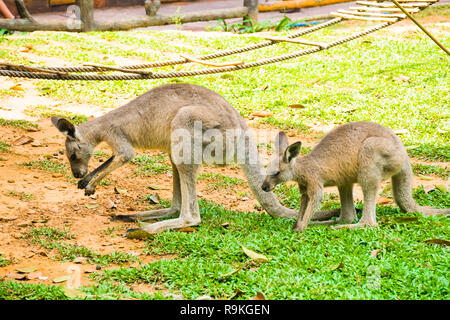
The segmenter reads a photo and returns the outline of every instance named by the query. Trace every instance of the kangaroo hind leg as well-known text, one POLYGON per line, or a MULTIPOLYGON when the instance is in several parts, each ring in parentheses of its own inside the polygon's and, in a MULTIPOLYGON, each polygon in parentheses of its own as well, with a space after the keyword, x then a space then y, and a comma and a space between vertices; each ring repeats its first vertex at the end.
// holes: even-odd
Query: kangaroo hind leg
POLYGON ((120 215, 112 216, 113 220, 117 220, 126 222, 143 221, 168 217, 176 215, 180 212, 181 202, 180 180, 177 167, 172 163, 173 190, 172 204, 170 208, 159 209, 139 212, 135 214, 127 215, 120 215))
POLYGON ((137 229, 131 229, 126 232, 124 236, 130 232, 137 230, 142 230, 151 233, 157 233, 172 229, 176 229, 198 225, 201 220, 196 194, 196 178, 199 165, 177 165, 180 179, 181 202, 180 215, 178 218, 166 220, 146 225, 147 226, 137 229))
POLYGON ((394 171, 397 166, 396 161, 392 161, 395 154, 394 146, 390 140, 382 137, 373 137, 365 140, 362 145, 358 157, 358 167, 357 180, 361 187, 363 192, 364 202, 362 217, 358 223, 341 225, 335 228, 351 228, 367 226, 378 226, 376 219, 376 202, 377 192, 381 184, 383 177, 389 174, 385 170, 394 171))

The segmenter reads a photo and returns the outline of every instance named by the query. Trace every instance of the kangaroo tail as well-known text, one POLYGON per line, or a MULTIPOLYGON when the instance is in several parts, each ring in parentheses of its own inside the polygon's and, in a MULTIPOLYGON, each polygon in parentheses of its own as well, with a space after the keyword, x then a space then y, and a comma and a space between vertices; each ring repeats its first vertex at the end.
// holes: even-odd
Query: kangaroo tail
POLYGON ((401 210, 408 212, 419 212, 425 215, 435 215, 450 214, 450 209, 436 209, 428 207, 418 205, 415 201, 412 196, 412 171, 410 163, 407 157, 400 172, 393 176, 392 177, 392 187, 394 198, 397 204, 401 210))

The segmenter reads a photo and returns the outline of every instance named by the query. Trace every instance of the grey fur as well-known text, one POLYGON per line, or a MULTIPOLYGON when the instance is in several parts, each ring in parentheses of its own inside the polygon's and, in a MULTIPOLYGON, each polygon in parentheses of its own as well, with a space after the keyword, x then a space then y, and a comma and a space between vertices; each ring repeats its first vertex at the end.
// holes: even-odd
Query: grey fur
POLYGON ((352 191, 354 183, 360 184, 364 197, 364 207, 362 217, 358 223, 342 225, 337 227, 377 226, 376 215, 376 195, 382 181, 391 177, 394 197, 397 204, 405 212, 420 212, 427 215, 450 214, 450 209, 435 209, 418 205, 412 198, 412 171, 407 152, 401 141, 392 130, 372 122, 353 122, 335 128, 323 138, 317 146, 307 155, 303 157, 297 157, 300 151, 298 143, 288 146, 287 136, 281 131, 276 138, 279 146, 278 153, 267 168, 267 175, 262 186, 263 190, 270 191, 279 183, 291 180, 298 182, 302 197, 300 209, 294 230, 301 231, 306 228, 313 214, 319 216, 316 211, 322 200, 323 188, 329 186, 337 186, 340 194, 341 204, 341 209, 327 212, 321 211, 319 215, 330 215, 341 212, 339 218, 335 221, 331 220, 315 222, 309 224, 330 224, 342 222, 352 223, 356 218, 356 213, 354 208, 352 191))
MULTIPOLYGON (((134 148, 143 149, 157 149, 171 154, 171 133, 178 129, 193 130, 194 121, 201 121, 204 129, 216 128, 223 132, 228 129, 240 129, 247 133, 248 128, 245 122, 236 110, 220 95, 206 88, 188 84, 171 84, 157 87, 138 97, 127 104, 102 116, 82 124, 74 128, 75 137, 68 135, 66 120, 62 122, 57 117, 51 120, 58 127, 58 123, 66 124, 60 130, 67 135, 66 142, 66 149, 74 176, 84 178, 80 180, 79 187, 84 188, 86 195, 94 194, 96 186, 106 175, 131 160, 135 154, 134 148), (113 158, 102 167, 87 175, 88 162, 96 145, 104 141, 113 149, 113 158)), ((116 216, 120 220, 130 221, 160 218, 180 214, 178 218, 150 224, 141 229, 151 233, 200 224, 200 218, 195 186, 199 165, 172 163, 173 171, 173 199, 171 208, 137 213, 132 215, 116 216)), ((263 181, 262 167, 255 145, 248 143, 246 147, 246 157, 256 151, 257 161, 254 165, 246 163, 241 166, 248 180, 250 188, 263 208, 271 215, 281 217, 294 217, 297 213, 280 205, 273 193, 262 192, 260 188, 263 181)))

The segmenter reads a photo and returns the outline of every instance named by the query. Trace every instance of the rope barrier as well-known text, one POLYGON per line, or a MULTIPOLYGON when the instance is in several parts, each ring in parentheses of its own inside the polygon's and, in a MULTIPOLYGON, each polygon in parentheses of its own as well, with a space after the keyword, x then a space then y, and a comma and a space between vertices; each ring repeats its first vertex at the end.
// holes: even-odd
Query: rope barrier
POLYGON ((327 44, 326 48, 320 47, 311 48, 280 56, 234 66, 222 67, 188 71, 179 71, 162 73, 144 74, 121 74, 115 73, 106 75, 100 74, 96 75, 90 74, 68 74, 70 75, 60 74, 35 73, 23 71, 0 70, 0 76, 17 77, 37 79, 58 80, 99 80, 103 81, 114 80, 135 80, 154 79, 175 78, 202 75, 221 73, 262 66, 295 58, 327 49, 358 38, 379 30, 393 24, 393 22, 387 22, 358 33, 335 41, 327 44))
MULTIPOLYGON (((386 27, 403 19, 403 16, 394 16, 391 12, 384 18, 381 12, 374 14, 370 7, 351 7, 348 12, 336 12, 332 13, 336 18, 292 34, 282 38, 266 37, 267 41, 239 48, 231 49, 197 57, 182 57, 178 59, 125 66, 113 66, 92 64, 83 66, 57 67, 42 67, 38 68, 22 65, 0 64, 0 76, 55 80, 98 80, 102 81, 117 80, 134 80, 155 79, 174 78, 221 73, 262 66, 295 58, 324 50, 361 37, 386 27), (314 43, 310 41, 294 39, 338 23, 349 18, 359 20, 380 20, 386 22, 350 36, 328 43, 314 43), (209 63, 203 61, 259 49, 279 43, 285 41, 315 46, 312 48, 284 55, 248 63, 225 63, 221 64, 209 63), (192 62, 215 66, 215 68, 187 71, 177 71, 162 73, 155 73, 141 69, 155 68, 188 63, 192 62), (117 71, 109 74, 98 73, 100 71, 117 71), (98 72, 95 74, 69 74, 69 72, 76 73, 89 73, 98 72)), ((402 0, 408 3, 408 10, 421 10, 437 1, 431 0, 425 0, 419 4, 408 0, 402 0)), ((356 3, 379 7, 385 7, 384 11, 393 11, 392 4, 381 5, 372 0, 367 1, 360 1, 356 3)), ((409 16, 405 9, 401 8, 404 13, 409 16)), ((396 6, 401 7, 395 2, 396 6)))

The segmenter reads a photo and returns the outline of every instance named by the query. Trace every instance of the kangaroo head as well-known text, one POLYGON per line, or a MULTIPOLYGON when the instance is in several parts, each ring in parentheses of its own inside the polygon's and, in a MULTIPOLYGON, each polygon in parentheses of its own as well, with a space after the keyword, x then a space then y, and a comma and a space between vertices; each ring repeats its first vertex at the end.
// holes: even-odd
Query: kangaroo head
POLYGON ((280 183, 288 181, 293 180, 294 176, 292 165, 292 161, 299 155, 301 148, 301 142, 296 142, 290 145, 289 145, 287 136, 285 132, 281 131, 277 135, 275 139, 275 151, 276 153, 267 167, 266 176, 263 183, 261 187, 264 191, 268 192, 273 190, 280 183))
POLYGON ((88 165, 89 161, 92 156, 93 152, 93 146, 84 139, 79 132, 78 128, 73 124, 69 121, 63 118, 51 117, 51 120, 54 126, 62 133, 67 137, 65 142, 66 148, 66 154, 69 160, 72 172, 75 178, 82 178, 87 174, 88 170, 88 165))

